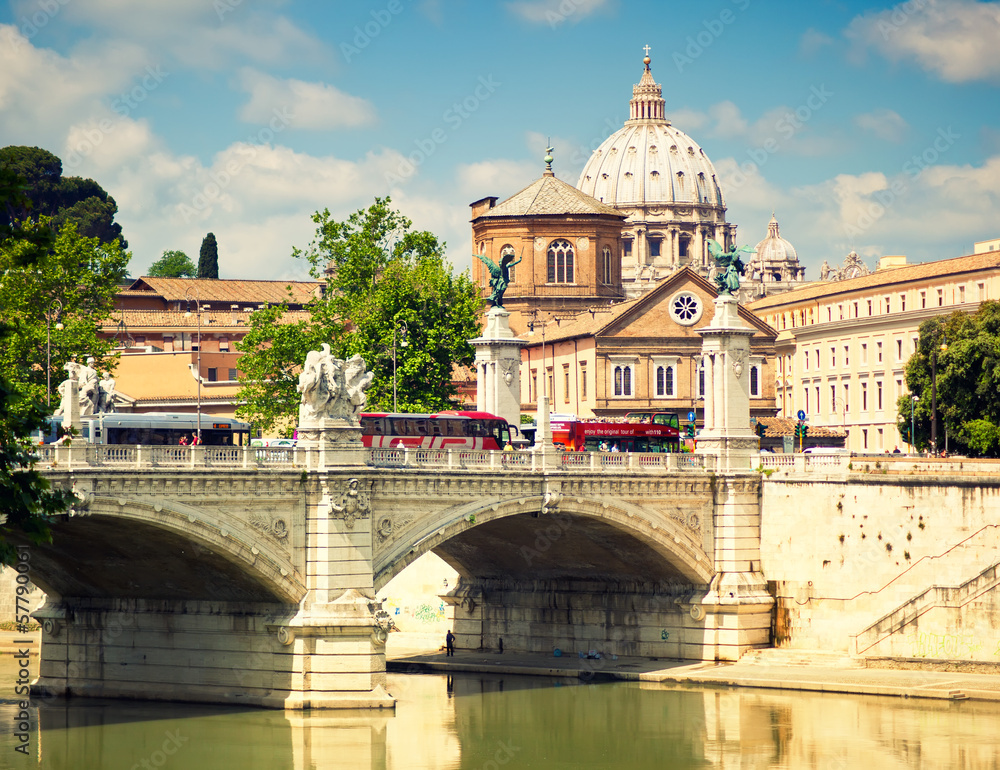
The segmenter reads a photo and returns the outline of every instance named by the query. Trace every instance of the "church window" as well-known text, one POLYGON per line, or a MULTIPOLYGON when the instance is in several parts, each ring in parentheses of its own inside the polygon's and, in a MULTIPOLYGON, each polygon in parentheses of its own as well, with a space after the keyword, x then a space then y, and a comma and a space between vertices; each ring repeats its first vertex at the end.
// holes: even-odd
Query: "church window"
POLYGON ((629 237, 622 240, 622 251, 623 257, 630 257, 632 254, 632 241, 629 237))
POLYGON ((617 365, 614 369, 614 396, 632 396, 632 365, 617 365))
POLYGON ((603 263, 603 283, 609 286, 612 282, 612 252, 610 247, 606 246, 602 249, 603 263))
POLYGON ((552 242, 549 247, 547 257, 547 283, 574 283, 574 251, 569 242, 563 239, 559 239, 552 242))
POLYGON ((671 153, 676 155, 677 153, 678 155, 678 149, 677 145, 672 145, 670 149, 671 153))
POLYGON ((695 153, 693 147, 689 146, 688 149, 687 147, 689 156, 694 157, 695 153))
POLYGON ((699 299, 694 293, 687 291, 680 291, 671 298, 669 306, 670 317, 676 322, 682 325, 689 326, 697 322, 701 317, 703 310, 702 304, 699 299))
POLYGON ((678 248, 679 248, 678 255, 681 257, 685 258, 689 256, 689 246, 691 238, 689 235, 685 234, 680 236, 678 248))
POLYGON ((501 260, 508 256, 513 258, 509 267, 509 283, 512 284, 515 282, 515 277, 516 269, 513 262, 517 261, 514 246, 507 244, 501 250, 501 260))
POLYGON ((649 237, 648 240, 650 257, 659 257, 660 255, 661 237, 649 237))
POLYGON ((698 389, 699 397, 705 397, 705 367, 703 363, 699 367, 699 378, 698 389))
POLYGON ((674 368, 671 366, 658 366, 656 370, 656 395, 663 397, 672 397, 674 394, 674 368))
POLYGON ((759 382, 759 370, 758 366, 754 365, 750 367, 750 395, 753 397, 760 397, 759 382))

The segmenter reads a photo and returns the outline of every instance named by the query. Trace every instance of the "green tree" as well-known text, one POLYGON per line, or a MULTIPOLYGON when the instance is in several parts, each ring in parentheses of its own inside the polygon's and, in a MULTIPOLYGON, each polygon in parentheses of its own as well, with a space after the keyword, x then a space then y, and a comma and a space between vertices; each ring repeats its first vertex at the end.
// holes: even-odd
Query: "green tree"
MULTIPOLYGON (((66 223, 56 235, 49 250, 37 254, 28 238, 12 238, 0 245, 0 321, 16 331, 0 349, 0 366, 12 388, 28 401, 46 401, 46 373, 48 365, 53 388, 64 379, 63 364, 73 358, 82 361, 93 355, 99 368, 108 368, 112 363, 107 360, 114 343, 98 336, 101 323, 111 315, 119 282, 125 275, 129 256, 116 240, 110 243, 78 235, 74 223, 66 223), (51 334, 51 355, 48 354, 47 331, 51 334), (56 329, 56 315, 63 328, 56 329)), ((43 217, 41 222, 25 224, 25 232, 32 233, 47 227, 51 222, 43 217)))
MULTIPOLYGON (((113 221, 117 211, 117 203, 95 180, 78 177, 62 177, 62 160, 49 152, 38 147, 10 146, 0 149, 0 166, 4 166, 24 180, 23 192, 32 216, 50 216, 57 229, 67 222, 73 222, 81 235, 98 238, 104 243, 121 241, 122 248, 127 248, 127 243, 122 236, 122 227, 113 221)), ((17 218, 24 219, 23 210, 17 218)))
MULTIPOLYGON (((946 431, 950 449, 975 455, 996 456, 1000 453, 1000 301, 987 301, 972 315, 957 312, 949 316, 929 319, 920 325, 916 352, 907 363, 905 373, 908 390, 918 399, 914 404, 916 429, 915 444, 920 450, 929 446, 931 417, 932 385, 936 369, 936 395, 938 419, 938 447, 943 448, 946 431)), ((910 404, 908 395, 900 397, 898 404, 900 426, 909 424, 910 404)))
POLYGON ((443 256, 444 244, 428 231, 413 231, 411 221, 390 207, 390 198, 378 199, 367 209, 357 211, 342 222, 333 220, 328 209, 313 215, 317 235, 306 249, 293 249, 293 257, 308 260, 312 276, 326 279, 327 291, 309 306, 310 321, 289 334, 290 339, 266 349, 267 341, 287 333, 281 328, 280 313, 273 308, 253 314, 252 333, 241 342, 243 387, 239 395, 247 404, 241 415, 260 425, 275 409, 290 420, 295 417, 299 397, 294 388, 295 379, 308 351, 326 341, 339 358, 360 353, 376 376, 368 393, 369 409, 393 409, 393 336, 396 332, 396 380, 399 411, 433 411, 452 406, 455 393, 452 376, 453 365, 472 363, 474 352, 468 340, 479 334, 480 294, 466 273, 455 275, 443 256), (250 384, 267 377, 268 386, 250 384), (407 345, 401 344, 405 328, 407 345))
POLYGON ((218 247, 216 238, 212 232, 209 232, 203 240, 200 251, 200 257, 197 272, 197 277, 203 279, 218 279, 219 275, 218 262, 218 247))
POLYGON ((160 259, 153 263, 149 269, 148 276, 153 277, 166 277, 170 278, 189 277, 194 277, 197 271, 196 267, 189 257, 183 251, 173 250, 166 250, 160 259))
MULTIPOLYGON (((37 543, 52 541, 48 517, 65 509, 74 497, 68 490, 51 490, 49 483, 34 467, 34 459, 28 439, 30 433, 44 424, 46 412, 40 403, 27 397, 8 380, 10 370, 5 363, 0 369, 0 564, 13 566, 18 560, 18 552, 12 539, 37 543)), ((50 227, 33 222, 24 223, 17 219, 8 217, 0 231, 0 254, 14 254, 18 258, 9 263, 17 270, 31 270, 34 262, 45 254, 54 241, 54 235, 50 227)), ((29 202, 25 194, 26 183, 11 170, 0 166, 0 209, 9 212, 27 209, 29 202)), ((11 341, 16 341, 21 331, 16 319, 8 320, 5 312, 0 318, 0 350, 5 350, 11 341)), ((0 288, 7 285, 9 272, 0 279, 0 288)))

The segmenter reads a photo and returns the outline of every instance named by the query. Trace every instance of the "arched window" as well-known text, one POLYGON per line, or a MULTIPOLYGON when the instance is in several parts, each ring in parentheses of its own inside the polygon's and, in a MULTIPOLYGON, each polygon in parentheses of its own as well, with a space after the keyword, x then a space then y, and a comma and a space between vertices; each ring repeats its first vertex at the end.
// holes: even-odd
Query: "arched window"
POLYGON ((750 396, 760 397, 759 380, 759 371, 757 365, 752 365, 750 368, 750 396))
POLYGON ((509 283, 512 284, 515 282, 515 277, 516 269, 513 263, 517 261, 514 246, 507 244, 502 247, 500 256, 502 261, 506 257, 511 257, 511 263, 509 269, 509 283))
POLYGON ((572 245, 564 239, 557 239, 550 244, 547 255, 547 283, 574 283, 574 251, 572 245))
POLYGON ((606 246, 602 249, 603 263, 603 283, 609 285, 612 283, 612 252, 610 247, 606 246))
POLYGON ((672 366, 659 366, 656 370, 656 395, 663 397, 670 397, 674 395, 674 370, 672 366))
POLYGON ((628 365, 616 365, 614 371, 614 392, 615 396, 632 396, 632 367, 628 365))

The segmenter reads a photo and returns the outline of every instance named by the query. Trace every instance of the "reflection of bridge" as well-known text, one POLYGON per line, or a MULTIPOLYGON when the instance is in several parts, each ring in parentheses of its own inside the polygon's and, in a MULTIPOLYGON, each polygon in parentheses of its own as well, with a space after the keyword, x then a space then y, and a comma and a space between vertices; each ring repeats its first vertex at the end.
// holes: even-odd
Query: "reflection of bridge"
POLYGON ((494 647, 501 637, 507 649, 540 651, 614 646, 623 654, 700 659, 736 659, 745 648, 767 644, 771 605, 759 576, 758 518, 735 513, 741 500, 757 502, 760 475, 711 473, 711 457, 675 455, 520 453, 356 449, 354 462, 322 467, 317 449, 76 446, 42 448, 41 464, 53 484, 74 489, 81 502, 55 524, 53 545, 31 548, 31 577, 50 597, 37 615, 45 627, 39 690, 94 695, 170 698, 280 706, 391 705, 383 690, 385 647, 373 594, 419 556, 433 549, 463 575, 460 585, 448 596, 460 648, 494 647))

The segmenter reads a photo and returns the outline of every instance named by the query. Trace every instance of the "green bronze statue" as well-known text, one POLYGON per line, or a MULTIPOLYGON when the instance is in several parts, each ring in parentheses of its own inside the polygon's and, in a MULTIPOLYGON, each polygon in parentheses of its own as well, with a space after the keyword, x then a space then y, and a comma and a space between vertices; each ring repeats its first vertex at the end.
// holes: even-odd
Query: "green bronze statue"
POLYGON ((503 309, 503 296, 510 282, 510 268, 520 263, 523 257, 514 261, 513 254, 508 253, 501 256, 501 262, 499 266, 489 258, 484 255, 478 254, 474 255, 485 265, 490 274, 489 284, 492 290, 489 299, 494 307, 503 309))
POLYGON ((727 252, 715 239, 708 239, 707 242, 710 253, 721 272, 716 275, 714 279, 720 295, 735 295, 740 287, 740 276, 744 274, 744 264, 738 255, 742 252, 754 253, 755 249, 747 246, 737 249, 734 243, 727 252))

